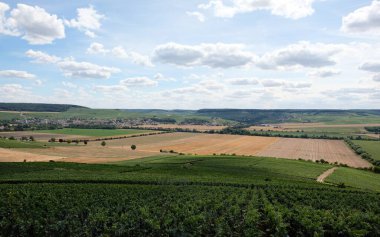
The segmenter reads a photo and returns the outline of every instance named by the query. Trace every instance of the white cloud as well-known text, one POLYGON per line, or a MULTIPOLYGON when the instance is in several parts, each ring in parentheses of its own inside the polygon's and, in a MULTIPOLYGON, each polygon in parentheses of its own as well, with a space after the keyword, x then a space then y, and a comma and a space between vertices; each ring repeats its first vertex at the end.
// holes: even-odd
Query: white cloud
POLYGON ((0 34, 15 36, 20 36, 31 44, 48 44, 52 43, 56 39, 61 39, 65 38, 65 30, 64 26, 63 21, 53 14, 50 14, 43 9, 37 6, 31 6, 24 4, 17 4, 17 7, 11 10, 8 18, 5 13, 10 10, 8 5, 0 2, 0 34))
POLYGON ((283 81, 273 80, 265 80, 260 83, 265 87, 280 87, 284 85, 284 82, 283 81))
POLYGON ((0 77, 7 78, 27 79, 31 79, 33 80, 37 77, 33 74, 29 73, 25 71, 9 70, 2 70, 4 71, 0 71, 0 77))
POLYGON ((75 84, 70 82, 63 81, 62 84, 63 86, 68 88, 75 89, 79 87, 75 84))
POLYGON ((93 38, 97 35, 93 32, 99 30, 101 26, 101 22, 99 22, 105 18, 105 16, 101 14, 100 14, 95 10, 93 6, 91 6, 87 8, 78 8, 77 11, 77 15, 78 13, 77 19, 65 20, 65 24, 69 27, 76 28, 81 31, 85 33, 89 37, 93 38))
POLYGON ((346 16, 342 18, 342 22, 341 31, 349 33, 369 33, 380 34, 380 1, 374 0, 370 5, 358 9, 350 13, 346 16))
POLYGON ((176 81, 176 80, 175 78, 167 77, 160 73, 156 73, 153 78, 155 79, 153 80, 160 81, 176 81))
POLYGON ((289 82, 281 80, 277 80, 267 79, 269 80, 264 80, 261 82, 262 86, 267 87, 281 87, 287 89, 297 89, 308 88, 312 86, 312 84, 308 82, 289 82))
POLYGON ((100 92, 106 94, 112 94, 117 93, 124 92, 128 90, 127 86, 119 84, 120 85, 98 85, 94 86, 94 90, 98 92, 100 92))
POLYGON ((199 82, 198 86, 199 86, 205 89, 213 91, 219 91, 225 89, 225 85, 215 80, 206 80, 199 82))
POLYGON ((60 58, 53 55, 50 55, 40 51, 29 50, 25 52, 26 56, 34 59, 33 62, 38 63, 55 63, 61 60, 60 58))
POLYGON ((330 68, 320 68, 322 69, 315 70, 308 73, 308 76, 315 77, 319 77, 324 78, 336 76, 342 73, 341 72, 341 71, 336 69, 330 68))
POLYGON ((109 50, 105 49, 103 44, 98 43, 95 42, 91 44, 87 50, 87 53, 92 54, 105 54, 109 52, 109 50))
POLYGON ((360 66, 359 69, 370 72, 380 72, 380 62, 366 62, 360 66))
POLYGON ((185 13, 188 14, 186 15, 193 17, 195 17, 198 21, 203 22, 205 21, 205 16, 201 13, 197 11, 193 11, 191 12, 189 11, 185 13))
POLYGON ((1 92, 0 94, 18 94, 16 93, 22 94, 23 91, 24 92, 23 86, 19 84, 6 84, 4 85, 0 85, 0 92, 1 92), (19 93, 20 91, 21 93, 19 93))
POLYGON ((191 46, 192 45, 184 45, 171 42, 166 44, 160 45, 156 47, 153 53, 153 59, 158 62, 188 67, 191 66, 208 66, 214 68, 227 68, 244 66, 252 62, 254 56, 251 52, 244 51, 244 45, 238 44, 226 44, 222 43, 210 44, 203 44, 191 46))
POLYGON ((121 71, 120 69, 114 67, 110 67, 102 66, 87 62, 78 62, 73 59, 65 59, 65 60, 58 62, 57 65, 63 72, 66 77, 83 78, 104 79, 108 79, 112 74, 117 73, 121 71))
POLYGON ((120 81, 120 84, 123 85, 131 87, 140 87, 151 86, 155 86, 159 83, 158 82, 151 79, 147 77, 132 77, 120 81))
POLYGON ((235 78, 227 80, 229 84, 236 85, 257 85, 259 83, 257 79, 253 78, 235 78))
POLYGON ((201 4, 197 7, 204 10, 210 9, 213 10, 213 14, 217 17, 228 18, 233 18, 236 14, 247 13, 262 10, 270 11, 274 15, 281 16, 287 18, 293 19, 297 19, 312 15, 314 12, 312 5, 316 0, 288 0, 284 1, 280 0, 231 0, 229 5, 226 5, 224 0, 211 0, 206 4, 201 4))
POLYGON ((373 76, 373 80, 377 82, 380 82, 380 74, 377 74, 373 76))
POLYGON ((112 74, 121 72, 120 68, 103 66, 87 62, 79 62, 72 58, 68 58, 62 59, 58 57, 39 51, 28 50, 26 53, 27 56, 36 59, 32 62, 45 63, 53 63, 58 66, 66 77, 85 78, 90 78, 97 79, 99 78, 104 79, 108 79, 112 74))
POLYGON ((313 44, 309 42, 300 42, 295 44, 292 44, 282 49, 276 50, 276 51, 264 54, 256 63, 257 66, 263 69, 285 69, 301 67, 317 68, 326 66, 330 66, 336 64, 335 60, 332 57, 342 51, 344 47, 342 45, 330 44, 317 43, 313 44))
POLYGON ((92 43, 88 49, 87 48, 87 53, 92 54, 111 54, 116 57, 123 59, 126 59, 130 61, 135 64, 143 66, 152 67, 154 66, 151 61, 149 57, 133 51, 128 52, 121 46, 114 47, 113 49, 109 49, 105 48, 103 44, 97 43, 92 43))

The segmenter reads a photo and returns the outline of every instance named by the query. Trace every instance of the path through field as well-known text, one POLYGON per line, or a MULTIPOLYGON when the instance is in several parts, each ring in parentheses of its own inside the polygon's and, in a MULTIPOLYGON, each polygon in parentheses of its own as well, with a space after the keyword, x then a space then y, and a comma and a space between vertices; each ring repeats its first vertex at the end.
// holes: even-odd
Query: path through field
POLYGON ((317 182, 323 183, 325 179, 333 173, 337 168, 338 167, 335 167, 331 168, 326 171, 319 176, 318 175, 317 182))

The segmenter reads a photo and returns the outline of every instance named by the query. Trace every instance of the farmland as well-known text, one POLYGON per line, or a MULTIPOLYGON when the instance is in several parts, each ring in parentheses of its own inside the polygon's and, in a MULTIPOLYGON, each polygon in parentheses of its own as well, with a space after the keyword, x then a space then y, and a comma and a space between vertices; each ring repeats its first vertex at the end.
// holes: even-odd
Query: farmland
POLYGON ((378 160, 380 161, 380 141, 362 141, 354 140, 353 143, 360 146, 365 151, 371 155, 373 159, 378 160))
POLYGON ((114 136, 121 135, 125 135, 138 134, 152 132, 149 130, 127 129, 87 129, 67 128, 63 128, 65 129, 49 130, 39 130, 38 133, 60 134, 67 135, 77 135, 81 136, 98 137, 114 136))
MULTIPOLYGON (((380 206, 378 200, 380 194, 369 191, 363 191, 354 187, 348 187, 344 190, 333 185, 318 184, 315 180, 318 175, 332 166, 303 161, 268 158, 245 157, 175 156, 168 157, 154 157, 128 161, 114 165, 93 165, 66 163, 1 163, 0 169, 5 171, 0 174, 0 229, 2 235, 19 235, 48 233, 55 236, 72 235, 136 235, 256 235, 263 236, 275 234, 295 236, 299 231, 308 235, 315 235, 325 233, 351 235, 358 232, 368 235, 378 235, 380 206), (28 210, 22 207, 28 202, 28 210)), ((379 182, 372 182, 369 190, 379 190, 379 182)), ((371 172, 358 170, 353 175, 359 176, 371 172)), ((374 177, 369 176, 358 182, 365 182, 374 177)))
MULTIPOLYGON (((186 133, 167 133, 147 136, 132 137, 124 139, 111 140, 107 141, 105 148, 100 145, 101 142, 91 141, 86 145, 56 146, 46 149, 23 149, 23 152, 48 156, 53 160, 60 160, 70 162, 97 163, 104 163, 135 159, 144 157, 169 155, 177 153, 200 155, 218 155, 223 154, 253 156, 271 157, 293 159, 302 159, 314 161, 323 160, 333 163, 339 163, 346 164, 352 167, 371 167, 371 164, 362 159, 351 150, 343 141, 320 139, 302 139, 249 136, 214 134, 186 133), (134 150, 129 149, 131 145, 136 145, 138 149, 134 150)), ((18 159, 23 158, 18 154, 13 158, 18 159)), ((10 157, 8 161, 14 161, 10 157)))

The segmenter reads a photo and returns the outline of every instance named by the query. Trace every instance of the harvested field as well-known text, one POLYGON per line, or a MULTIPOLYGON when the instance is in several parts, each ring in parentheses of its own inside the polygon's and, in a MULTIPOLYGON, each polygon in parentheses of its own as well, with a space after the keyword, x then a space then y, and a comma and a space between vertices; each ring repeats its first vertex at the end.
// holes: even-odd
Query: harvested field
POLYGON ((213 130, 218 131, 223 129, 227 127, 228 126, 220 126, 202 125, 189 125, 171 124, 158 124, 156 125, 141 125, 138 127, 145 129, 161 129, 159 128, 168 129, 176 129, 176 128, 193 130, 202 131, 206 131, 213 130))
MULTIPOLYGON (((358 156, 342 141, 332 140, 306 139, 285 138, 250 136, 211 134, 187 133, 168 133, 162 134, 106 141, 106 146, 102 147, 99 142, 90 142, 86 145, 60 146, 41 149, 17 149, 37 157, 41 155, 41 160, 57 159, 64 161, 90 163, 103 163, 120 161, 134 159, 151 156, 168 155, 171 153, 160 153, 161 149, 168 152, 172 150, 179 153, 203 155, 222 154, 231 154, 270 157, 294 159, 317 160, 323 159, 331 163, 336 162, 346 164, 353 167, 371 167, 369 163, 358 156), (137 149, 133 152, 129 146, 136 145, 137 149)), ((10 154, 6 156, 0 161, 14 161, 21 154, 17 153, 11 155, 14 150, 8 150, 10 154)))
POLYGON ((340 128, 359 127, 363 127, 380 126, 380 124, 376 123, 372 124, 333 124, 313 123, 284 123, 282 124, 275 124, 272 126, 277 126, 281 127, 285 129, 289 129, 306 128, 340 128))
POLYGON ((270 146, 266 149, 262 151, 255 154, 259 156, 270 157, 277 157, 293 159, 297 159, 302 158, 302 159, 315 161, 318 160, 323 159, 331 163, 336 162, 346 164, 353 167, 371 167, 372 165, 366 161, 355 154, 343 141, 337 140, 315 139, 304 139, 286 138, 282 138, 275 143, 270 146))
POLYGON ((57 160, 62 158, 63 157, 56 156, 52 156, 40 154, 35 154, 28 152, 23 152, 18 150, 20 149, 14 150, 16 149, 8 149, 0 148, 0 162, 22 162, 25 160, 29 162, 32 161, 42 161, 57 160))

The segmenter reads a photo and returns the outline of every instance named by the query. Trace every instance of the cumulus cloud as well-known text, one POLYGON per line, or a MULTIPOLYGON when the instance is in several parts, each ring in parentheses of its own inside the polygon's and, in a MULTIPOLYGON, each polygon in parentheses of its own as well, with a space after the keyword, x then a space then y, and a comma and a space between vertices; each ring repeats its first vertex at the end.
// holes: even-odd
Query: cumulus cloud
POLYGON ((34 79, 37 77, 33 74, 29 73, 25 71, 9 70, 4 70, 0 71, 0 77, 5 78, 9 78, 26 79, 34 79))
POLYGON ((61 60, 59 57, 52 55, 47 54, 41 51, 39 51, 29 50, 25 53, 27 57, 35 59, 31 62, 40 63, 55 63, 61 60))
POLYGON ((370 72, 380 72, 380 62, 366 62, 360 66, 359 69, 370 72))
POLYGON ((197 11, 193 11, 191 12, 189 11, 185 13, 188 14, 186 15, 193 17, 195 17, 198 21, 203 22, 205 21, 205 16, 201 13, 197 11))
POLYGON ((109 49, 105 48, 103 44, 97 43, 96 42, 91 44, 89 48, 87 49, 87 53, 92 54, 109 54, 119 58, 128 60, 135 64, 143 66, 152 67, 154 66, 151 61, 149 56, 146 56, 136 52, 132 51, 127 52, 122 46, 118 46, 111 49, 109 49))
POLYGON ((92 38, 96 37, 95 31, 99 30, 101 26, 101 22, 105 17, 104 15, 100 14, 96 11, 93 6, 91 6, 87 8, 78 8, 77 11, 77 19, 65 20, 65 23, 68 27, 75 28, 83 32, 88 36, 92 38))
POLYGON ((65 28, 62 19, 59 19, 56 15, 48 13, 44 9, 37 6, 31 6, 24 4, 17 4, 17 7, 11 10, 9 16, 5 14, 11 9, 7 4, 0 2, 0 34, 15 36, 20 36, 31 44, 51 44, 54 40, 65 38, 65 28))
POLYGON ((184 45, 171 42, 166 44, 160 45, 155 48, 153 54, 153 59, 158 62, 188 67, 195 66, 208 66, 214 68, 227 68, 244 66, 252 62, 254 55, 251 53, 244 50, 244 45, 238 44, 225 44, 221 43, 211 44, 189 45, 184 45))
POLYGON ((235 78, 227 80, 229 84, 234 85, 257 85, 259 83, 257 79, 253 78, 235 78))
POLYGON ((95 42, 91 44, 87 50, 87 53, 92 54, 105 54, 109 52, 109 50, 105 49, 103 44, 98 43, 95 42))
POLYGON ((289 82, 281 80, 275 80, 270 79, 266 80, 263 80, 261 83, 263 87, 280 87, 288 89, 297 89, 308 88, 312 86, 312 84, 308 82, 289 82))
POLYGON ((61 70, 66 77, 83 78, 104 79, 108 79, 112 74, 120 72, 120 69, 114 67, 110 67, 102 66, 87 62, 78 62, 72 59, 65 59, 57 63, 57 65, 61 70))
POLYGON ((342 45, 330 44, 317 43, 313 44, 309 42, 298 42, 300 43, 293 44, 281 49, 268 53, 264 54, 256 63, 257 66, 263 69, 285 69, 297 67, 302 67, 317 68, 326 66, 330 66, 336 64, 335 60, 332 57, 342 51, 344 47, 342 45))
POLYGON ((199 5, 198 8, 205 10, 212 10, 214 15, 217 17, 228 18, 233 18, 236 14, 247 13, 262 10, 270 11, 274 15, 281 16, 287 18, 293 19, 297 19, 312 15, 314 12, 312 5, 316 0, 288 0, 284 1, 278 0, 231 0, 230 4, 226 5, 224 0, 210 0, 208 3, 199 5))
POLYGON ((315 70, 308 73, 308 76, 313 77, 317 77, 324 78, 336 76, 342 73, 341 72, 341 71, 336 69, 330 68, 320 68, 322 69, 315 70))
POLYGON ((131 87, 142 87, 151 86, 155 86, 159 83, 158 82, 151 79, 147 77, 132 77, 120 81, 120 84, 131 87))
POLYGON ((341 31, 349 33, 369 33, 380 34, 380 1, 374 0, 370 5, 358 9, 350 13, 342 18, 342 22, 341 31))
POLYGON ((103 66, 87 62, 79 62, 72 58, 68 58, 62 59, 58 57, 39 51, 28 50, 25 54, 29 57, 35 59, 33 62, 46 63, 54 63, 63 73, 65 77, 83 78, 104 79, 108 79, 112 74, 121 72, 120 68, 103 66))

